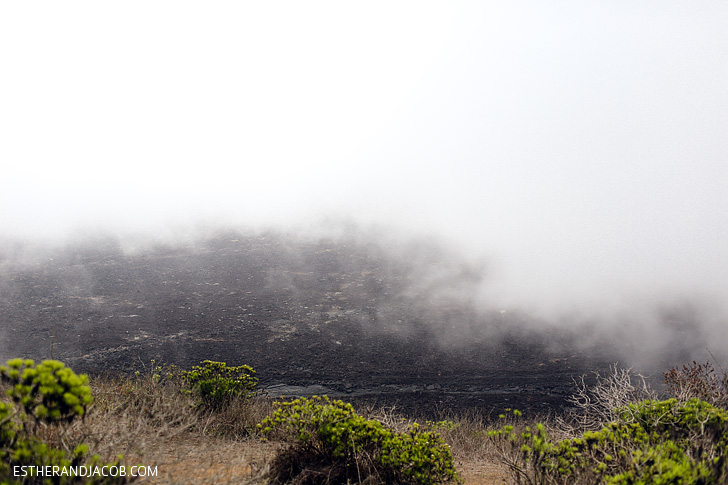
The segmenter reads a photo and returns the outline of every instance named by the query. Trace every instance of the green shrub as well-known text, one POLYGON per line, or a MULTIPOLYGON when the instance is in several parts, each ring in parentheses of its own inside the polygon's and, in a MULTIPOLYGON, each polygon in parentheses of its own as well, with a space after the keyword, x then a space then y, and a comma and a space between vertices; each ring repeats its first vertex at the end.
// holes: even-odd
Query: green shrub
MULTIPOLYGON (((104 466, 97 456, 88 457, 88 445, 79 445, 70 453, 52 446, 33 435, 40 427, 63 426, 69 425, 75 418, 84 416, 88 405, 93 401, 87 375, 77 375, 60 361, 46 360, 36 366, 33 360, 13 359, 0 367, 0 380, 8 386, 7 395, 14 403, 0 402, 0 483, 52 483, 57 484, 84 483, 126 483, 127 477, 105 477, 91 478, 66 475, 49 477, 33 476, 35 467, 77 467, 81 465, 92 468, 104 466), (27 476, 16 476, 15 471, 25 472, 27 476)), ((120 467, 118 461, 109 465, 120 467)))
POLYGON ((70 422, 77 416, 84 416, 87 407, 92 401, 91 390, 88 384, 88 375, 77 375, 69 368, 59 361, 49 360, 44 361, 36 366, 32 360, 17 359, 9 360, 6 365, 0 367, 0 375, 3 381, 11 385, 8 394, 16 404, 20 404, 26 413, 34 418, 38 422, 70 422))
POLYGON ((517 483, 542 484, 589 484, 593 483, 624 484, 665 484, 669 483, 698 484, 726 483, 728 476, 728 416, 726 412, 696 399, 682 405, 673 399, 666 401, 649 400, 628 405, 618 410, 620 419, 595 432, 585 432, 580 438, 552 441, 542 424, 525 427, 509 424, 490 434, 504 446, 504 460, 517 483))
POLYGON ((459 480, 453 465, 453 458, 449 447, 436 432, 422 431, 416 423, 406 432, 397 433, 375 420, 369 420, 355 413, 351 404, 315 396, 310 399, 302 398, 289 402, 278 402, 276 411, 258 426, 264 434, 278 437, 292 442, 290 447, 278 454, 272 465, 269 478, 275 483, 348 483, 352 482, 429 484, 459 480))
POLYGON ((189 387, 191 391, 199 396, 201 400, 201 404, 212 407, 220 407, 235 397, 241 397, 245 399, 253 396, 256 392, 258 380, 255 376, 255 372, 249 365, 229 366, 225 363, 206 360, 199 366, 194 366, 192 370, 182 372, 182 378, 189 387))

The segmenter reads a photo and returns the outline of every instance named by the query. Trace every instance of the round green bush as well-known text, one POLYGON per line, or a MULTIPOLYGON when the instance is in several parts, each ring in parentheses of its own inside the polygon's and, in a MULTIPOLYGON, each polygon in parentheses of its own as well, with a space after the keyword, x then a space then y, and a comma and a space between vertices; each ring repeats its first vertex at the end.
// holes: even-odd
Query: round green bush
POLYGON ((258 426, 265 435, 278 437, 292 443, 290 447, 279 454, 271 465, 270 478, 273 483, 359 483, 366 479, 370 483, 432 484, 459 481, 454 465, 450 448, 436 432, 423 431, 415 424, 406 433, 398 433, 386 427, 379 421, 367 419, 355 413, 352 405, 323 396, 323 397, 302 398, 289 402, 279 402, 277 410, 258 426))
POLYGON ((93 401, 87 375, 77 375, 61 362, 54 360, 46 360, 36 366, 33 360, 16 358, 8 361, 6 365, 0 366, 0 378, 11 385, 8 394, 14 402, 21 405, 27 414, 33 417, 40 422, 71 422, 75 417, 84 415, 88 406, 93 401))
POLYGON ((199 366, 195 366, 189 371, 182 371, 182 377, 191 390, 201 398, 203 404, 214 407, 222 405, 234 397, 239 397, 246 399, 253 396, 256 392, 258 380, 255 376, 255 371, 249 365, 229 366, 225 363, 206 360, 199 366))
MULTIPOLYGON (((0 367, 0 379, 9 386, 7 395, 13 402, 0 402, 0 483, 6 484, 25 483, 49 483, 60 484, 83 483, 127 483, 127 478, 123 476, 92 478, 64 474, 51 477, 29 475, 16 477, 15 473, 17 469, 33 470, 37 467, 54 467, 58 470, 81 465, 92 468, 106 465, 96 456, 88 456, 88 446, 81 444, 70 452, 54 447, 39 438, 35 432, 43 425, 66 426, 79 417, 83 417, 92 401, 91 391, 87 375, 77 375, 60 361, 46 360, 36 366, 33 360, 19 358, 10 360, 0 367), (19 411, 15 405, 21 406, 19 411)), ((122 467, 117 460, 109 466, 122 467)))

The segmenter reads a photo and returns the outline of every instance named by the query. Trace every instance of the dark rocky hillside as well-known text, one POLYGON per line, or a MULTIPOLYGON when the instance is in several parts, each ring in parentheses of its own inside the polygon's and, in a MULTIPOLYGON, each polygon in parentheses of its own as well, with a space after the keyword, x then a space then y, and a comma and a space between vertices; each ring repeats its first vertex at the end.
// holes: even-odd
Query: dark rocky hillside
POLYGON ((407 411, 459 410, 472 407, 488 410, 511 406, 541 410, 559 409, 570 391, 571 377, 615 362, 608 349, 597 356, 592 349, 574 345, 575 336, 555 330, 536 332, 511 312, 477 310, 468 300, 468 290, 479 281, 481 271, 455 260, 439 248, 424 244, 399 247, 396 251, 363 238, 303 239, 274 233, 251 236, 228 232, 189 245, 151 247, 143 251, 125 252, 115 238, 102 238, 18 259, 19 249, 5 249, 0 274, 1 357, 57 358, 82 372, 132 372, 149 366, 151 360, 188 367, 206 359, 252 365, 271 395, 322 394, 393 404, 407 411))

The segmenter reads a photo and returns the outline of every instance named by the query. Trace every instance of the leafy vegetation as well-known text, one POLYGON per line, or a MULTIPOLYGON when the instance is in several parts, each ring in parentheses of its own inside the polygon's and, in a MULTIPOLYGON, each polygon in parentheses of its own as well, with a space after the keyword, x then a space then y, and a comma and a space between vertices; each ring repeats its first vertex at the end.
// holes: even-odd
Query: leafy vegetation
MULTIPOLYGON (((669 392, 675 397, 666 400, 648 399, 638 400, 625 398, 654 394, 643 384, 636 388, 628 372, 614 367, 611 376, 599 377, 593 389, 578 385, 574 400, 579 414, 578 424, 590 427, 601 423, 598 430, 587 429, 577 436, 573 435, 574 426, 567 429, 566 434, 572 436, 565 439, 554 439, 544 424, 525 424, 518 411, 500 417, 507 421, 498 429, 490 431, 489 436, 494 439, 503 463, 507 466, 516 484, 665 484, 669 483, 692 484, 720 484, 728 482, 728 412, 725 407, 725 372, 720 376, 710 364, 702 365, 694 362, 679 369, 672 369, 664 374, 669 392), (611 407, 605 404, 614 402, 621 404, 611 407)), ((562 425, 558 431, 565 432, 562 425)))
POLYGON ((255 395, 258 381, 255 375, 255 371, 249 365, 229 366, 223 362, 205 360, 199 366, 195 366, 189 371, 182 371, 182 378, 192 392, 196 394, 201 400, 201 404, 211 407, 218 408, 228 403, 234 398, 247 399, 255 395))
MULTIPOLYGON (((254 370, 248 366, 230 366, 221 362, 205 361, 187 371, 153 362, 150 370, 129 377, 97 378, 92 382, 56 361, 37 363, 15 358, 0 368, 0 379, 7 398, 0 403, 0 483, 46 483, 49 477, 13 477, 12 466, 122 466, 120 453, 149 465, 164 463, 173 443, 179 443, 181 458, 172 468, 164 467, 169 476, 155 479, 158 483, 205 482, 225 469, 232 473, 244 472, 253 483, 441 483, 462 481, 454 463, 475 464, 502 462, 512 484, 728 484, 728 411, 726 407, 726 373, 708 364, 690 364, 665 372, 668 395, 657 396, 644 379, 616 366, 591 380, 576 380, 571 412, 546 421, 527 420, 517 411, 507 411, 496 425, 480 412, 420 423, 393 413, 393 409, 365 407, 356 412, 352 405, 325 396, 274 403, 258 391, 254 370), (174 473, 197 452, 201 455, 195 462, 181 476, 174 473), (250 447, 267 452, 251 459, 250 447), (221 455, 219 446, 225 446, 228 455, 221 455)), ((131 481, 131 477, 53 477, 53 483, 116 483, 131 481)))
POLYGON ((693 483, 698 484, 725 483, 728 478, 728 416, 725 411, 697 399, 680 406, 675 399, 663 401, 647 401, 631 404, 621 409, 621 419, 607 425, 599 431, 584 433, 582 437, 557 441, 551 439, 544 425, 518 427, 510 424, 490 433, 492 437, 502 441, 505 461, 517 483, 538 484, 630 484, 693 483))
POLYGON ((36 366, 33 360, 13 359, 0 367, 0 380, 9 387, 6 394, 13 402, 0 402, 0 480, 4 483, 54 483, 59 484, 82 483, 127 483, 126 476, 89 477, 75 476, 71 474, 50 477, 35 475, 39 467, 56 467, 67 470, 71 467, 86 466, 85 470, 112 465, 119 471, 119 461, 109 464, 102 464, 98 456, 88 456, 89 447, 81 443, 70 452, 37 438, 41 430, 69 425, 77 418, 84 417, 88 405, 93 401, 87 375, 77 375, 62 363, 54 360, 46 360, 36 366))
POLYGON ((46 360, 36 366, 32 360, 12 359, 4 366, 0 366, 1 377, 12 385, 8 393, 14 402, 22 406, 26 414, 31 416, 38 422, 50 423, 55 422, 69 422, 78 416, 83 416, 87 407, 92 401, 91 390, 88 384, 88 376, 84 375, 78 376, 61 362, 53 360, 46 360))
POLYGON ((174 365, 160 364, 153 360, 147 372, 136 372, 133 379, 123 379, 125 389, 134 406, 143 404, 137 401, 152 400, 145 405, 151 405, 155 408, 146 413, 149 417, 158 416, 157 422, 174 425, 177 421, 173 409, 178 409, 179 423, 185 422, 184 428, 202 427, 206 434, 233 437, 246 437, 257 432, 256 425, 270 412, 272 407, 269 401, 258 392, 255 371, 248 365, 229 366, 225 363, 206 360, 189 370, 184 370, 174 365), (172 410, 161 409, 167 404, 171 404, 172 410), (172 403, 170 397, 176 397, 172 403))
POLYGON ((259 425, 265 435, 274 435, 293 444, 278 454, 271 465, 270 478, 275 483, 380 483, 432 484, 458 480, 450 448, 435 431, 424 431, 415 423, 405 432, 398 433, 386 427, 379 421, 365 418, 357 414, 350 404, 323 396, 278 403, 276 411, 259 425))

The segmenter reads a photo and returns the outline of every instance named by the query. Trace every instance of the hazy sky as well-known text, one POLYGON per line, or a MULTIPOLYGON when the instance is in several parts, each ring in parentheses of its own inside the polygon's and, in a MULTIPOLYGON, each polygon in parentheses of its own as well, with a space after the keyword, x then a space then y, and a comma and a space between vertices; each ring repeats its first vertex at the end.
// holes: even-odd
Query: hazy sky
POLYGON ((97 225, 127 231, 155 231, 168 224, 191 224, 197 221, 290 225, 331 216, 438 235, 489 261, 494 283, 483 291, 504 303, 605 302, 688 294, 728 297, 728 5, 725 1, 608 1, 598 2, 135 2, 2 2, 0 14, 0 231, 9 236, 52 237, 97 225))

